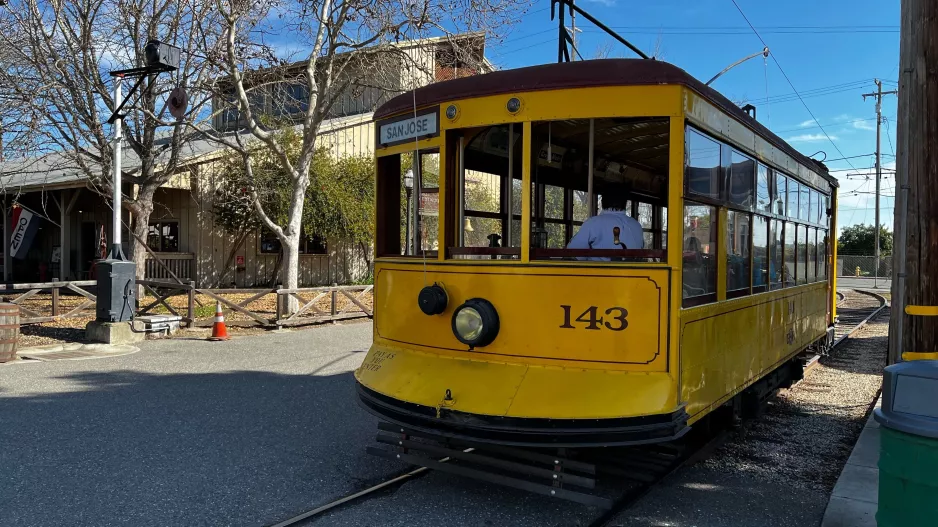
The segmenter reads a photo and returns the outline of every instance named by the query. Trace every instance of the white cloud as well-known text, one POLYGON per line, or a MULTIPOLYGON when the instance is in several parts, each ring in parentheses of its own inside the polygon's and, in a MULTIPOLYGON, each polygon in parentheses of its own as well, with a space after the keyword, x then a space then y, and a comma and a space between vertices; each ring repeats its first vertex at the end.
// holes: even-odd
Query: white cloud
MULTIPOLYGON (((814 142, 827 141, 828 137, 822 134, 801 134, 799 135, 793 136, 786 139, 786 141, 791 142, 814 142)), ((839 138, 837 136, 831 135, 829 140, 835 141, 839 138)))
POLYGON ((869 120, 854 120, 852 123, 854 129, 870 131, 875 130, 875 125, 871 124, 869 120))
POLYGON ((587 1, 592 3, 596 3, 609 7, 616 5, 616 0, 587 0, 587 1))
POLYGON ((816 120, 811 119, 802 122, 797 126, 800 128, 816 127, 818 123, 817 122, 816 120))

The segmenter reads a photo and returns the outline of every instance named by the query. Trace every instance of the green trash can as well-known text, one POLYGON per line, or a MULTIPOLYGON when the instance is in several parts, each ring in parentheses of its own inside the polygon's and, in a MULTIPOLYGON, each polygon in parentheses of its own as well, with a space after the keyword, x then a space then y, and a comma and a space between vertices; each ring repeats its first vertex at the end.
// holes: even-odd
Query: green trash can
POLYGON ((938 360, 904 362, 887 367, 884 376, 882 407, 874 411, 874 419, 881 424, 881 445, 879 465, 879 500, 876 518, 879 527, 938 527, 938 360))

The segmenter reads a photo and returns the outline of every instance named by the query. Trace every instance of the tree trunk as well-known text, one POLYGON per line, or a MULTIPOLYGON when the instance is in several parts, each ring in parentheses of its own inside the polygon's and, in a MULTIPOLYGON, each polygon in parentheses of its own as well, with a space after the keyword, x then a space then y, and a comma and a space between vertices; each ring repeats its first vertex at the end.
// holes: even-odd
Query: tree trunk
POLYGON ((895 257, 891 321, 889 363, 896 362, 904 352, 938 352, 938 317, 904 314, 906 306, 938 306, 938 267, 934 263, 938 253, 938 142, 938 6, 933 0, 903 0, 901 4, 901 28, 897 141, 897 198, 895 202, 895 257))
MULTIPOLYGON (((294 232, 290 233, 282 244, 283 254, 283 260, 281 270, 282 284, 285 289, 294 289, 299 287, 298 282, 299 252, 300 228, 294 232)), ((284 304, 282 308, 285 314, 291 314, 296 312, 299 308, 297 299, 293 296, 287 295, 284 299, 284 304)))
POLYGON ((153 198, 155 189, 150 189, 146 187, 142 187, 132 208, 132 212, 134 216, 132 228, 133 235, 130 240, 131 254, 128 256, 134 261, 136 270, 136 278, 140 280, 145 279, 146 263, 148 254, 145 248, 140 245, 147 241, 149 219, 153 210, 153 198))

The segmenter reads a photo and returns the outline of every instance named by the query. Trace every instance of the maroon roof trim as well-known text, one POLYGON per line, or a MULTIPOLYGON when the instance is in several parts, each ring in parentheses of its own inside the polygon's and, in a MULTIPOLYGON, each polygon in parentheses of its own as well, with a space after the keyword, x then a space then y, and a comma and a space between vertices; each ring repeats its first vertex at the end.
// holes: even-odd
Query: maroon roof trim
POLYGON ((384 118, 407 111, 413 111, 415 103, 418 108, 441 103, 446 101, 520 92, 605 86, 666 85, 682 85, 694 90, 711 103, 749 128, 775 146, 807 167, 811 167, 834 186, 838 186, 836 179, 830 176, 826 167, 821 163, 802 154, 717 91, 701 82, 677 66, 662 61, 639 59, 602 59, 566 63, 550 64, 500 71, 431 84, 395 97, 377 109, 374 115, 375 120, 384 118))

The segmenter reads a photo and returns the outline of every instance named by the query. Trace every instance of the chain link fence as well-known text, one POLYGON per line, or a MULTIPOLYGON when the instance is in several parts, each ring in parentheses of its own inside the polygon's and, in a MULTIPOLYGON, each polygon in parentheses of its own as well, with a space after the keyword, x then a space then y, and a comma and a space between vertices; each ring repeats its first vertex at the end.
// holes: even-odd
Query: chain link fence
MULTIPOLYGON (((838 254, 836 270, 838 277, 873 277, 876 273, 876 260, 875 256, 869 255, 846 255, 838 254)), ((878 270, 878 277, 892 277, 892 255, 881 255, 878 270)))

